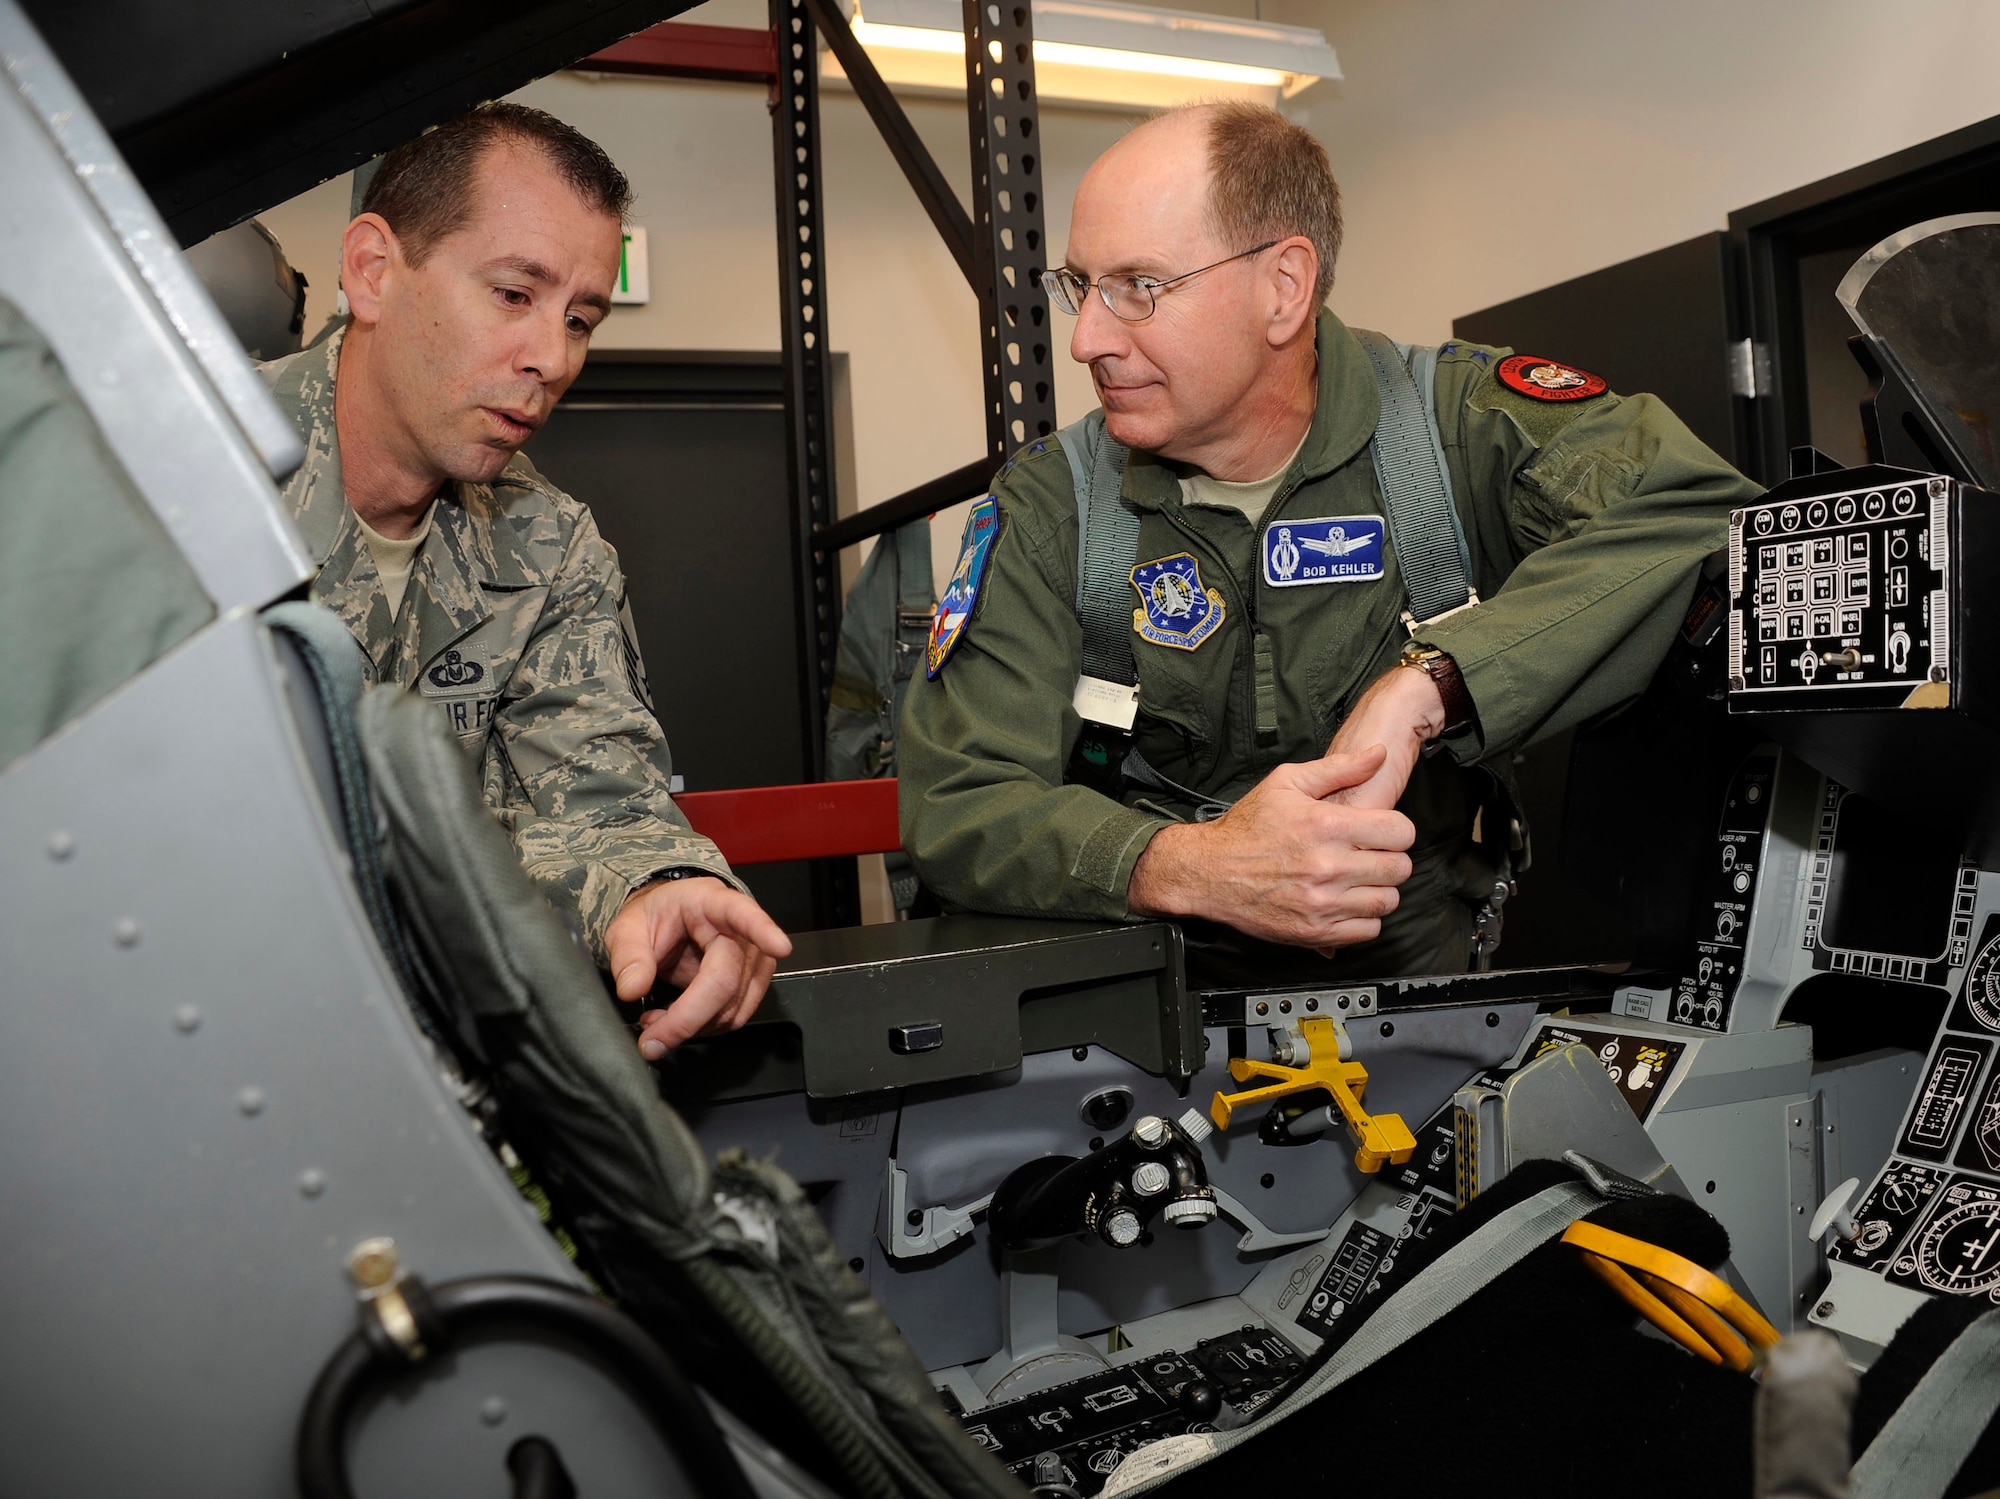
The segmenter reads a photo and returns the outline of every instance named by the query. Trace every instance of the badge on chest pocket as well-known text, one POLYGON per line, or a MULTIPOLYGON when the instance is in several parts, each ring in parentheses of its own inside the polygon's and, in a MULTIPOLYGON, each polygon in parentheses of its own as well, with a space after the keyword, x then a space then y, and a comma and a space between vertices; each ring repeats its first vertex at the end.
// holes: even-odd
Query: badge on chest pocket
POLYGON ((417 685, 421 695, 437 704, 451 732, 462 740, 482 738, 493 720, 499 697, 499 684, 489 662, 476 646, 465 644, 445 651, 420 672, 417 685))
POLYGON ((1384 575, 1384 520, 1375 516, 1347 516, 1287 521, 1267 527, 1263 534, 1262 559, 1265 582, 1272 588, 1371 581, 1384 575))
POLYGON ((1131 580, 1141 599, 1141 607, 1133 611, 1134 632, 1153 644, 1191 651, 1199 647, 1222 623, 1226 613, 1225 602, 1219 591, 1202 583, 1197 559, 1185 552, 1140 564, 1131 571, 1131 580))

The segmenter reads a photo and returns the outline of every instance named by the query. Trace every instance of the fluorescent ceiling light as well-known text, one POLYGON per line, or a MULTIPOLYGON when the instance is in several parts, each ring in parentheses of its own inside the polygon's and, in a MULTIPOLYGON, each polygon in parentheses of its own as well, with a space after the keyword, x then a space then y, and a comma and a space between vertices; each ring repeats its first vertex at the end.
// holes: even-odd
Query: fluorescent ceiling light
MULTIPOLYGON (((1337 56, 1318 30, 1104 0, 1033 0, 1036 62, 1058 69, 1078 68, 1220 83, 1237 87, 1294 92, 1319 78, 1341 78, 1337 56)), ((852 29, 869 49, 963 56, 964 45, 958 0, 863 0, 866 15, 855 14, 852 29)))
MULTIPOLYGON (((1038 37, 1033 46, 1037 64, 1061 64, 1283 89, 1296 75, 1274 69, 1191 57, 1052 41, 1038 37)), ((959 55, 965 50, 963 33, 883 24, 857 19, 851 28, 865 46, 959 55)))

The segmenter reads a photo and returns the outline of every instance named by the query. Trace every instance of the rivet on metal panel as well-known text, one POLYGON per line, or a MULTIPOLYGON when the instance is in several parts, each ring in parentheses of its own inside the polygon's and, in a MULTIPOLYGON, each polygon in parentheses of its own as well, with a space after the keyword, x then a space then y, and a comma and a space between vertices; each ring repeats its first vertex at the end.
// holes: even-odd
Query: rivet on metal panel
POLYGON ((51 833, 46 846, 47 855, 53 860, 60 861, 66 860, 72 856, 75 850, 75 841, 73 835, 66 830, 58 829, 51 833))
POLYGON ((141 937, 140 927, 136 921, 128 917, 119 919, 113 929, 113 940, 119 946, 129 948, 137 945, 141 937))
POLYGON ((498 1396, 485 1399, 480 1408, 480 1419, 486 1426, 498 1426, 505 1420, 507 1413, 506 1403, 498 1396))
POLYGON ((267 1096, 264 1090, 259 1087, 252 1085, 239 1090, 236 1100, 237 1109, 246 1117, 255 1117, 263 1111, 267 1102, 267 1096))
POLYGON ((301 1194, 309 1199, 317 1198, 323 1194, 327 1185, 327 1175, 318 1168, 309 1168, 299 1174, 298 1187, 301 1194))
POLYGON ((173 1024, 178 1031, 184 1034, 191 1034, 200 1028, 202 1021, 202 1014, 198 1007, 191 1004, 183 1004, 176 1009, 173 1016, 173 1024))

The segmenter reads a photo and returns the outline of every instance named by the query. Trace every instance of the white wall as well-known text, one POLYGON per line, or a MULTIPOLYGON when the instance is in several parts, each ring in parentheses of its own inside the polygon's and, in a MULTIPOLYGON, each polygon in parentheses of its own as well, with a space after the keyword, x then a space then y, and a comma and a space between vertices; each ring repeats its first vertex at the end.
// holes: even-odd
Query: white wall
MULTIPOLYGON (((1326 142, 1344 186, 1350 228, 1333 304, 1348 319, 1408 338, 1443 339, 1453 317, 1721 226, 1731 210, 2000 112, 2000 7, 1974 0, 1673 0, 1526 0, 1504 7, 1461 0, 1261 0, 1265 18, 1323 27, 1348 77, 1304 91, 1289 107, 1326 142)), ((870 504, 962 464, 982 450, 975 303, 857 101, 831 89, 822 96, 830 342, 851 357, 856 503, 870 504)), ((613 311, 599 346, 677 349, 775 349, 778 319, 770 129, 760 88, 564 75, 538 82, 518 96, 570 120, 605 145, 633 179, 651 240, 653 304, 613 311)), ((1059 258, 1076 181, 1124 125, 1107 113, 1049 107, 1042 118, 1047 236, 1059 258)), ((262 216, 311 279, 310 327, 332 306, 336 238, 347 213, 345 177, 262 216)), ((908 112, 945 172, 964 188, 968 153, 962 109, 943 100, 909 99, 908 112)), ((1056 326, 1058 415, 1070 420, 1092 405, 1087 378, 1068 361, 1056 326)), ((717 0, 687 18, 717 24, 758 24, 757 0, 717 0)), ((954 514, 937 525, 940 572, 949 566, 960 524, 954 514)), ((1213 10, 1246 13, 1258 0, 1212 0, 1213 10)))
POLYGON ((2000 113, 2000 7, 1978 0, 1544 0, 1500 6, 1456 0, 1263 0, 1265 18, 1324 26, 1340 55, 1346 82, 1318 85, 1298 97, 1298 116, 1326 142, 1343 185, 1350 228, 1333 305, 1353 321, 1411 339, 1442 340, 1457 316, 1725 225, 1728 212, 2000 113))

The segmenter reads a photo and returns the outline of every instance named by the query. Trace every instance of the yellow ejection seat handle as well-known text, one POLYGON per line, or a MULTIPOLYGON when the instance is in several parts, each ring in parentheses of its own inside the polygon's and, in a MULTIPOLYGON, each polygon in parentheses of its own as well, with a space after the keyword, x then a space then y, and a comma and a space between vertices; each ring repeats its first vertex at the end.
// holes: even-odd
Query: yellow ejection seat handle
POLYGON ((1762 1350, 1779 1340, 1776 1329, 1719 1277, 1671 1250, 1579 1220, 1564 1233, 1563 1242, 1577 1248, 1584 1263, 1653 1325, 1698 1356, 1740 1372, 1751 1370, 1762 1350))
POLYGON ((1377 1173, 1385 1164, 1403 1164, 1415 1151, 1415 1138, 1398 1114, 1369 1114, 1362 1102, 1369 1077, 1364 1064, 1341 1058, 1342 1032, 1335 1021, 1321 1016, 1300 1021, 1298 1029, 1310 1053, 1303 1066, 1236 1058, 1229 1063, 1230 1075, 1238 1082, 1265 1079, 1267 1085, 1234 1094, 1216 1092, 1209 1113, 1219 1129, 1227 1129, 1236 1108, 1321 1089, 1330 1094, 1356 1145, 1355 1164, 1364 1173, 1377 1173))

